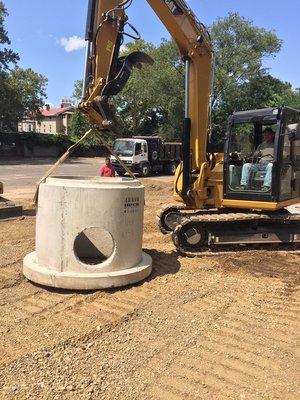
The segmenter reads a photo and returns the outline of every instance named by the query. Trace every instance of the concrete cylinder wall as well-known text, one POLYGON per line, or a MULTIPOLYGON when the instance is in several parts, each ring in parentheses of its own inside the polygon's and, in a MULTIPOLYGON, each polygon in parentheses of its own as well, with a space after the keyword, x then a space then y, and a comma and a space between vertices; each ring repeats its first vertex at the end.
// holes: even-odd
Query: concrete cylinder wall
POLYGON ((36 251, 24 259, 24 274, 30 279, 36 282, 52 286, 85 289, 119 286, 135 282, 148 276, 151 271, 151 259, 142 250, 143 221, 144 209, 144 187, 137 181, 125 178, 89 178, 56 177, 50 178, 40 186, 36 230, 36 251), (87 262, 98 250, 101 246, 101 252, 108 257, 105 261, 87 262))

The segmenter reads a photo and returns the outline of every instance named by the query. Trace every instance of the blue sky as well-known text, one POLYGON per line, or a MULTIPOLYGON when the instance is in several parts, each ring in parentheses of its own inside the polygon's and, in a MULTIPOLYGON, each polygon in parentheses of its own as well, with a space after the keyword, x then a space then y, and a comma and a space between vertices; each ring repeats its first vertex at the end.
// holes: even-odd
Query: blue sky
MULTIPOLYGON (((59 104, 61 98, 71 96, 75 80, 82 78, 84 65, 85 52, 83 48, 71 51, 66 51, 67 45, 69 50, 82 44, 80 38, 84 37, 87 4, 89 0, 52 0, 48 1, 36 0, 3 0, 10 15, 6 20, 6 25, 12 44, 12 48, 19 53, 21 60, 20 65, 25 68, 31 68, 47 77, 49 81, 47 89, 48 101, 55 105, 59 104)), ((275 60, 267 59, 264 64, 270 68, 273 75, 283 80, 291 82, 295 88, 300 87, 299 67, 300 63, 299 41, 300 37, 300 25, 299 21, 300 5, 300 0, 287 0, 283 3, 271 0, 190 0, 189 4, 202 22, 209 25, 219 17, 225 16, 230 11, 237 12, 241 15, 254 21, 255 25, 269 29, 273 29, 283 41, 282 50, 275 60)), ((130 22, 140 31, 144 40, 158 44, 162 37, 169 37, 167 32, 149 6, 146 0, 134 0, 133 5, 129 11, 130 22)))

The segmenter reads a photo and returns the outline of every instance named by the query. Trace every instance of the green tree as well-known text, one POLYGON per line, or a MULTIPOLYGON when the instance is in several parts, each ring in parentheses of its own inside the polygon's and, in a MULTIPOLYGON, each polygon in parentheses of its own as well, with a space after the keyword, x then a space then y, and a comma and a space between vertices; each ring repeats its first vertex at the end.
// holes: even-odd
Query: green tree
POLYGON ((292 96, 291 96, 287 99, 286 104, 297 109, 300 109, 300 88, 297 88, 292 94, 292 96))
POLYGON ((7 12, 2 1, 0 1, 0 129, 3 131, 11 131, 16 130, 17 122, 25 116, 32 114, 38 114, 41 107, 43 106, 46 95, 45 88, 47 82, 46 78, 30 69, 22 69, 16 66, 19 57, 16 53, 4 46, 11 44, 4 26, 4 20, 7 15, 7 12))
POLYGON ((4 27, 4 21, 6 16, 8 15, 5 7, 3 1, 0 1, 0 72, 8 69, 10 64, 16 64, 16 63, 19 59, 19 58, 18 54, 14 52, 10 49, 4 46, 6 45, 10 45, 11 43, 9 38, 7 32, 4 27))
POLYGON ((172 41, 163 40, 161 44, 157 46, 141 41, 135 42, 127 45, 125 54, 134 51, 144 51, 154 59, 155 63, 153 66, 144 65, 142 69, 135 69, 123 91, 116 97, 115 104, 119 118, 121 119, 124 125, 123 134, 127 136, 140 134, 149 135, 157 133, 168 139, 175 138, 179 138, 182 130, 184 91, 184 75, 183 67, 177 47, 172 41))
POLYGON ((214 90, 212 103, 213 109, 213 120, 221 132, 225 131, 228 116, 235 110, 244 110, 264 107, 270 105, 279 105, 283 92, 288 89, 286 85, 278 80, 270 76, 267 70, 263 65, 263 61, 269 57, 274 57, 279 51, 281 47, 281 41, 273 31, 268 31, 262 28, 255 27, 252 21, 246 19, 235 13, 231 13, 226 17, 218 20, 211 26, 211 32, 215 56, 215 73, 214 90))
POLYGON ((79 103, 82 97, 82 91, 83 81, 81 80, 77 80, 74 85, 74 90, 72 96, 73 100, 74 98, 75 103, 79 103))
POLYGON ((45 86, 47 82, 46 78, 30 69, 22 69, 17 67, 12 70, 13 71, 0 73, 0 100, 0 113, 0 126, 3 131, 12 131, 16 129, 17 120, 18 121, 24 117, 32 114, 38 115, 41 108, 43 106, 46 95, 45 90, 45 86))
POLYGON ((75 110, 75 111, 71 117, 69 125, 69 132, 72 139, 77 140, 82 137, 82 136, 89 128, 89 123, 86 118, 85 115, 78 110, 75 110))

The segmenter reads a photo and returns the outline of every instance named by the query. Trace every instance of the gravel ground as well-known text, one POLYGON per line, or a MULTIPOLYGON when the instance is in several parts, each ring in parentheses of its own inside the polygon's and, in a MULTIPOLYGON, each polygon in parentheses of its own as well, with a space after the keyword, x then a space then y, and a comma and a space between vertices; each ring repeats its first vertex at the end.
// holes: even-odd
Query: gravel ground
POLYGON ((0 222, 0 399, 76 399, 125 400, 254 399, 299 399, 299 365, 297 361, 299 354, 299 291, 300 255, 267 251, 244 252, 229 255, 190 259, 180 257, 175 251, 169 237, 161 235, 156 226, 155 215, 161 205, 171 201, 171 185, 166 182, 145 181, 147 186, 144 241, 145 250, 153 256, 154 272, 146 282, 119 290, 83 293, 71 291, 50 290, 30 283, 22 276, 22 257, 34 249, 35 218, 28 201, 24 201, 26 218, 21 221, 0 222))

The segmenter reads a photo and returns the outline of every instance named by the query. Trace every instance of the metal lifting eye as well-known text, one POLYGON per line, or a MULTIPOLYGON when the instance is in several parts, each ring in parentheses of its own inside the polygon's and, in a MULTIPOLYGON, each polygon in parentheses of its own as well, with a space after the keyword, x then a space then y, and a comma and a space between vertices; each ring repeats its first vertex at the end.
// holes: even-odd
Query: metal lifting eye
POLYGON ((122 33, 124 35, 129 37, 135 40, 140 40, 141 38, 141 36, 134 26, 132 25, 128 22, 126 22, 124 26, 124 28, 127 24, 136 35, 135 37, 133 34, 123 31, 119 33, 122 33))

